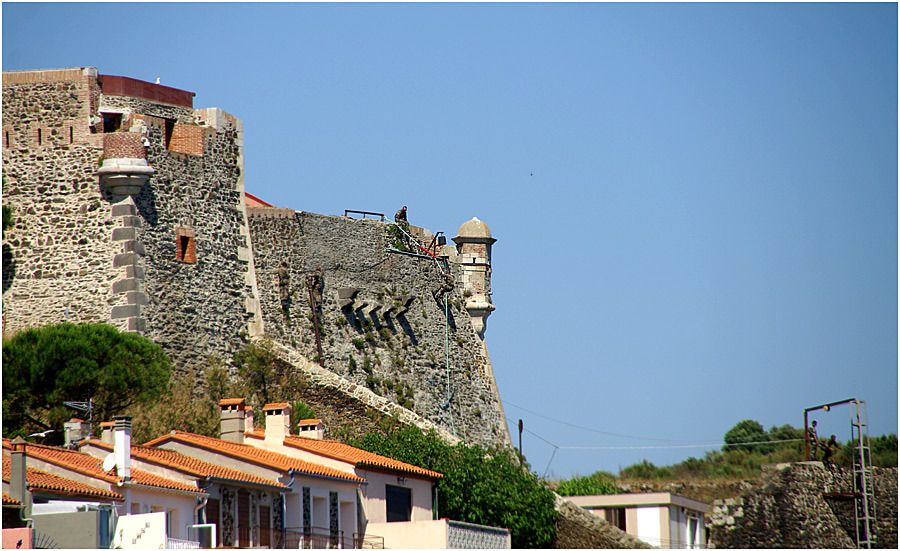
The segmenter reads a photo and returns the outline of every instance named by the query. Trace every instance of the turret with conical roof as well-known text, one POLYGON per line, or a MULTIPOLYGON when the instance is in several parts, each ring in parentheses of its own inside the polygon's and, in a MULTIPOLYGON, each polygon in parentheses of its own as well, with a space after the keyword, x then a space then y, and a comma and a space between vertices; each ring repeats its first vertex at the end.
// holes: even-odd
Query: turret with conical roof
POLYGON ((476 217, 472 219, 462 224, 453 240, 457 246, 457 260, 461 268, 462 288, 466 301, 465 306, 471 317, 474 328, 480 337, 484 338, 487 318, 495 308, 491 298, 491 248, 495 241, 487 224, 476 217))

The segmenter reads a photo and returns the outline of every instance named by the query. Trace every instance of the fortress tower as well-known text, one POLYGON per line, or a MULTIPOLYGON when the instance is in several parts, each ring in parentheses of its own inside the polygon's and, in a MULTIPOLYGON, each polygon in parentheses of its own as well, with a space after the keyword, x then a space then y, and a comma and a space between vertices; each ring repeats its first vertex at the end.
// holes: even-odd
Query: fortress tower
POLYGON ((487 319, 495 309, 491 297, 491 247, 497 241, 493 237, 487 224, 476 217, 461 225, 453 239, 457 246, 457 255, 456 262, 461 266, 461 280, 465 302, 465 307, 471 317, 472 324, 477 334, 483 339, 486 328, 487 319))

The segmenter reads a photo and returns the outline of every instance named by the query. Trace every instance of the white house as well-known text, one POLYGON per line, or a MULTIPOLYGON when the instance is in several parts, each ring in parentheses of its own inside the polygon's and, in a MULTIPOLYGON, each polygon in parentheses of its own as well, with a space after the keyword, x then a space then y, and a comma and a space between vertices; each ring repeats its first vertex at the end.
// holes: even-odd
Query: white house
POLYGON ((666 492, 654 493, 624 494, 565 497, 572 503, 606 520, 611 524, 651 545, 666 548, 700 548, 706 546, 706 534, 704 526, 704 520, 710 509, 709 505, 686 497, 666 492))

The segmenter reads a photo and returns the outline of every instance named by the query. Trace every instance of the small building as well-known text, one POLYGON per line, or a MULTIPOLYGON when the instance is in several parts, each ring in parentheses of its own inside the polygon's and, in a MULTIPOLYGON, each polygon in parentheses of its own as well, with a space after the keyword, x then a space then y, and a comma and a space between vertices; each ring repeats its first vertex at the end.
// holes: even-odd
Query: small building
POLYGON ((705 518, 711 509, 708 504, 665 491, 658 493, 640 493, 565 497, 572 503, 604 519, 614 526, 638 538, 651 545, 667 548, 685 548, 689 549, 706 547, 705 518))

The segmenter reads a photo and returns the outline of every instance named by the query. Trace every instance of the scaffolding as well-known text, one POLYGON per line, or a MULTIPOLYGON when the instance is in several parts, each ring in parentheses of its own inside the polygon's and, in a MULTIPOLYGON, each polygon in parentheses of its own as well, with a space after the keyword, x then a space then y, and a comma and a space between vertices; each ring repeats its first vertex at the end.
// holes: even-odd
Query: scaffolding
POLYGON ((874 482, 871 459, 867 409, 865 400, 851 399, 816 406, 804 409, 804 420, 807 460, 811 459, 809 417, 809 413, 818 410, 827 412, 838 405, 852 405, 850 423, 851 427, 852 461, 852 491, 851 496, 854 502, 854 525, 857 548, 870 549, 876 546, 876 503, 874 495, 874 482))

